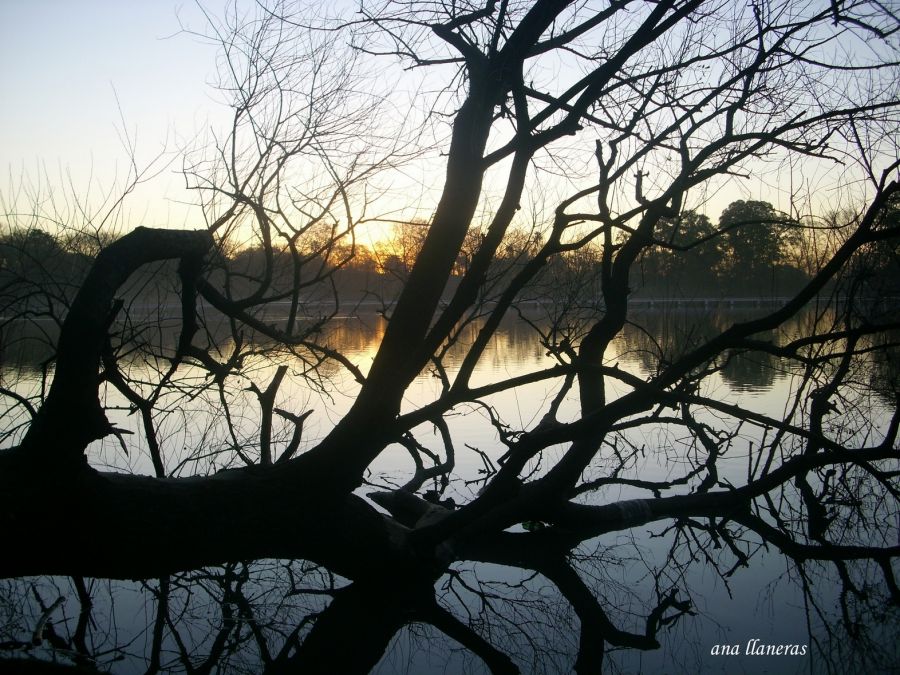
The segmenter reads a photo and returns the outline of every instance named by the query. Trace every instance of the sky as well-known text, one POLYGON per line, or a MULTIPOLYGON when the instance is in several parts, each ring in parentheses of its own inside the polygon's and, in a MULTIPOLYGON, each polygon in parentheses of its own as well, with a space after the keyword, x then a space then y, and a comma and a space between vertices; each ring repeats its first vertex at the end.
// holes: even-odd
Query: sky
MULTIPOLYGON (((218 47, 184 31, 182 26, 203 32, 208 23, 196 2, 157 0, 0 0, 0 84, 4 103, 0 108, 0 213, 27 211, 38 192, 70 204, 61 209, 69 214, 75 195, 100 203, 104 194, 118 195, 128 173, 131 142, 139 166, 145 166, 164 150, 166 154, 155 166, 165 170, 129 195, 120 223, 126 230, 139 225, 190 229, 204 226, 203 215, 195 205, 197 194, 184 189, 179 150, 209 136, 207 131, 227 129, 231 113, 215 86, 218 47)), ((203 0, 203 6, 212 16, 221 16, 236 0, 203 0)), ((376 236, 383 236, 386 228, 373 226, 376 236)), ((252 0, 237 0, 238 4, 254 5, 252 0)))
MULTIPOLYGON (((38 190, 64 200, 88 193, 96 202, 105 190, 114 193, 129 169, 128 142, 135 143, 137 164, 144 165, 165 149, 164 159, 175 160, 159 176, 130 197, 123 225, 186 228, 204 226, 199 210, 186 206, 195 196, 184 190, 177 151, 212 128, 222 128, 229 113, 211 83, 216 74, 216 47, 183 32, 182 25, 202 30, 205 21, 196 3, 161 0, 0 0, 0 82, 3 103, 0 107, 0 166, 6 175, 0 180, 0 212, 26 208, 38 190)), ((713 195, 704 207, 713 219, 733 199, 768 199, 782 209, 792 186, 781 176, 761 171, 754 181, 713 195)), ((229 0, 206 0, 204 4, 212 14, 220 14, 229 0)), ((419 177, 419 182, 438 187, 440 175, 419 177)), ((824 179, 809 170, 807 181, 824 179)))
MULTIPOLYGON (((0 84, 3 92, 0 110, 0 165, 6 174, 0 184, 8 199, 23 179, 33 185, 46 170, 51 184, 70 174, 76 189, 83 192, 93 180, 93 190, 108 188, 127 171, 129 154, 123 145, 123 127, 135 144, 138 163, 147 162, 165 148, 172 152, 226 112, 215 100, 215 91, 206 85, 214 74, 215 49, 180 31, 179 19, 196 27, 201 21, 196 5, 155 0, 138 2, 110 0, 0 0, 0 84)), ((135 195, 133 207, 144 222, 134 224, 184 226, 185 210, 172 200, 184 200, 177 163, 155 180, 152 189, 135 195)))

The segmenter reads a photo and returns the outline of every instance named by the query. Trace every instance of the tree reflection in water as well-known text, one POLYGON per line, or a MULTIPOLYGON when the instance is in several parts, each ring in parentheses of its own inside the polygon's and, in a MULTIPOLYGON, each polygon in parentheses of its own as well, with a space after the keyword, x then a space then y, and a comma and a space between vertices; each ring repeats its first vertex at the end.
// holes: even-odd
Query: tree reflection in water
MULTIPOLYGON (((326 605, 348 587, 347 582, 303 561, 261 561, 201 570, 141 583, 57 578, 9 580, 2 583, 2 644, 5 655, 79 665, 82 672, 147 673, 166 672, 293 673, 291 653, 297 649, 326 605)), ((506 654, 514 654, 522 672, 568 672, 578 651, 579 620, 568 603, 542 575, 485 564, 454 569, 436 582, 440 606, 410 614, 374 673, 513 672, 506 654), (498 652, 477 638, 486 635, 498 652), (458 618, 478 632, 470 633, 458 618)), ((757 626, 741 636, 703 620, 702 615, 723 616, 714 610, 700 610, 675 600, 666 618, 662 652, 640 656, 635 650, 609 649, 610 671, 687 672, 720 672, 707 650, 714 644, 745 644, 751 636, 762 637, 762 644, 810 644, 814 672, 844 673, 848 667, 864 667, 869 672, 891 672, 897 657, 897 617, 864 585, 840 598, 841 614, 836 613, 835 597, 817 598, 811 590, 834 584, 820 564, 806 562, 795 567, 791 575, 803 585, 805 594, 794 593, 786 580, 771 589, 772 626, 757 626), (794 602, 806 602, 807 618, 815 628, 809 638, 803 625, 786 626, 785 618, 804 616, 794 602), (673 620, 682 610, 691 615, 686 626, 673 620), (847 627, 855 634, 851 642, 839 636, 847 627)), ((644 577, 641 590, 697 575, 686 568, 701 557, 724 573, 740 599, 743 585, 763 591, 746 570, 734 571, 718 550, 691 543, 673 544, 667 565, 656 575, 651 575, 642 556, 616 558, 607 547, 575 556, 579 579, 554 574, 553 583, 573 584, 568 590, 577 597, 579 584, 603 600, 611 619, 625 626, 639 616, 644 601, 637 586, 627 583, 629 577, 644 577), (630 565, 642 568, 638 575, 622 571, 630 565)), ((756 657, 762 664, 744 658, 740 663, 747 672, 791 673, 808 670, 809 660, 756 657)), ((390 588, 386 597, 366 599, 359 628, 377 631, 380 622, 394 620, 390 588)), ((750 597, 747 605, 735 609, 730 628, 740 627, 735 615, 748 612, 758 622, 768 614, 750 597)), ((706 589, 692 595, 695 603, 727 602, 721 588, 704 597, 706 589)), ((23 672, 21 660, 0 664, 11 672, 23 672)), ((348 634, 345 647, 352 650, 358 638, 348 634)), ((724 660, 721 671, 731 670, 724 660)), ((755 566, 761 554, 752 555, 755 566)))
MULTIPOLYGON (((619 633, 620 648, 596 644, 613 670, 656 669, 676 665, 683 671, 712 670, 709 649, 715 644, 746 644, 747 639, 809 645, 817 669, 839 672, 851 662, 886 672, 895 653, 887 647, 897 618, 869 580, 881 575, 877 563, 842 579, 821 562, 805 561, 800 551, 786 568, 761 539, 708 520, 686 517, 665 526, 637 528, 630 536, 608 535, 589 540, 572 551, 567 566, 539 554, 529 557, 530 568, 520 567, 518 557, 501 546, 479 551, 482 563, 455 563, 435 580, 436 602, 404 604, 402 582, 353 599, 350 581, 307 561, 272 560, 230 564, 141 582, 107 581, 74 577, 43 577, 2 582, 2 644, 6 655, 76 664, 86 672, 286 672, 322 610, 339 596, 359 605, 359 630, 372 632, 374 626, 398 631, 375 672, 513 672, 566 672, 590 642, 577 640, 583 621, 594 621, 601 633, 619 633), (631 647, 659 641, 662 649, 642 656, 631 647), (839 637, 846 629, 855 635, 851 643, 839 637), (599 598, 603 611, 591 606, 590 597, 599 598), (584 615, 578 613, 580 596, 585 597, 584 615), (659 608, 647 616, 648 602, 659 608)), ((678 486, 665 447, 687 441, 663 423, 637 437, 623 428, 607 459, 577 491, 594 504, 640 495, 663 466, 667 472, 658 479, 678 486)), ((654 364, 675 359, 740 316, 726 309, 703 311, 644 312, 624 333, 616 351, 621 364, 643 377, 654 364)), ((772 354, 746 361, 730 354, 722 363, 722 381, 735 400, 781 400, 792 377, 772 354)), ((536 367, 546 358, 534 329, 541 322, 508 321, 498 333, 488 363, 509 373, 536 367)), ((345 353, 367 354, 381 337, 381 318, 367 316, 337 323, 336 342, 345 353)), ((439 494, 461 500, 484 483, 484 478, 459 472, 439 494)), ((744 471, 744 460, 721 459, 719 479, 744 471)), ((766 672, 796 672, 796 662, 766 658, 766 672)), ((882 381, 892 360, 880 352, 870 373, 882 381)), ((39 371, 29 365, 29 353, 19 353, 14 361, 37 379, 39 371)), ((371 491, 385 479, 372 475, 368 491, 378 503, 390 495, 371 491)), ((797 330, 791 323, 779 334, 767 335, 776 345, 797 330)), ((538 532, 547 524, 527 521, 512 530, 538 532)), ((739 445, 746 435, 737 429, 727 444, 739 445)), ((522 415, 530 414, 527 403, 516 401, 522 415)), ((754 662, 744 660, 741 665, 753 672, 754 662)))

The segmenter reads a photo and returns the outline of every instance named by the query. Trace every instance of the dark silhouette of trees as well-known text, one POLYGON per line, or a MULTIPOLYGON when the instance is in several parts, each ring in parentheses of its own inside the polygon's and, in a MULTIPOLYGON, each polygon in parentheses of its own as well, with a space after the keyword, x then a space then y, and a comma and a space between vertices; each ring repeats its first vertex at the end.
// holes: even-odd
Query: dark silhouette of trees
POLYGON ((789 263, 791 253, 799 249, 803 242, 803 232, 798 222, 781 214, 768 202, 739 200, 730 204, 721 214, 719 220, 719 229, 722 233, 726 252, 725 271, 730 289, 747 288, 746 279, 751 278, 756 280, 754 286, 761 295, 782 296, 795 292, 808 281, 807 277, 789 263))
POLYGON ((82 607, 77 629, 67 638, 51 631, 55 600, 31 589, 41 629, 34 636, 85 669, 104 658, 84 641, 92 619, 88 578, 145 580, 154 603, 148 670, 236 668, 248 652, 265 672, 367 672, 406 625, 442 633, 497 673, 536 669, 600 672, 609 648, 655 650, 669 630, 695 612, 684 570, 700 560, 726 581, 770 547, 787 558, 814 612, 816 583, 838 585, 844 631, 865 645, 867 616, 895 622, 898 494, 896 377, 880 377, 878 397, 871 397, 871 364, 896 352, 897 315, 863 312, 863 276, 885 267, 857 264, 871 248, 896 252, 897 130, 897 18, 883 4, 863 2, 712 4, 691 0, 593 5, 552 0, 520 2, 380 3, 338 26, 276 4, 246 21, 213 19, 208 36, 222 45, 222 89, 231 96, 232 124, 207 153, 187 156, 184 175, 208 215, 206 228, 184 231, 138 227, 101 248, 72 296, 51 302, 60 324, 43 388, 28 392, 4 381, 5 420, 18 420, 0 457, 0 516, 7 544, 0 576, 67 575, 82 607), (787 240, 753 202, 730 208, 716 230, 691 208, 694 191, 776 159, 841 161, 867 191, 867 203, 804 284, 776 306, 756 309, 745 319, 685 328, 675 341, 644 326, 631 301, 642 257, 657 255, 660 270, 696 266, 777 264, 787 240), (430 152, 440 146, 441 192, 396 299, 384 305, 379 344, 368 368, 335 347, 331 332, 359 301, 343 298, 338 276, 357 255, 356 230, 373 215, 380 175, 430 152), (623 610, 600 586, 608 535, 663 530, 673 543, 638 604, 623 610), (484 383, 472 377, 505 319, 517 313, 533 323, 552 362, 523 374, 484 383), (370 64, 394 62, 442 82, 412 134, 393 114, 370 64), (780 368, 794 379, 776 412, 717 395, 710 385, 741 363, 780 368), (477 486, 446 498, 464 445, 454 436, 454 419, 482 415, 503 455, 473 448, 484 464, 477 486), (339 379, 353 397, 318 438, 309 438, 307 402, 286 394, 292 382, 326 391, 339 379), (182 629, 191 583, 219 608, 201 650, 182 629), (499 414, 495 398, 537 383, 550 387, 539 415, 523 421, 499 414), (625 330, 645 334, 646 373, 635 374, 607 356, 625 330), (524 203, 562 169, 564 194, 544 209, 533 230, 523 228, 524 203), (146 462, 144 474, 109 470, 92 458, 110 442, 146 462), (403 481, 377 481, 371 472, 380 457, 399 448, 411 459, 403 481), (478 565, 519 569, 522 583, 490 583, 469 570, 478 565), (553 607, 525 596, 534 582, 554 590, 570 620, 556 621, 553 607), (138 300, 147 279, 159 280, 172 303, 148 308, 138 300), (647 453, 668 453, 665 478, 642 472, 647 453), (549 314, 535 319, 536 286, 557 291, 549 314), (429 400, 408 400, 412 385, 424 374, 437 383, 429 400), (253 603, 264 595, 278 611, 268 615, 253 603), (576 642, 568 652, 550 637, 561 633, 576 642))
POLYGON ((686 210, 674 218, 662 218, 659 223, 657 237, 659 244, 646 250, 639 259, 637 278, 643 294, 663 298, 688 296, 714 298, 721 295, 722 287, 720 282, 729 279, 729 270, 723 266, 722 241, 708 217, 693 210, 686 210))
POLYGON ((784 262, 789 248, 797 244, 801 232, 799 224, 780 215, 769 202, 740 200, 730 204, 721 214, 719 220, 719 229, 723 231, 732 268, 749 271, 753 273, 769 269, 784 262))

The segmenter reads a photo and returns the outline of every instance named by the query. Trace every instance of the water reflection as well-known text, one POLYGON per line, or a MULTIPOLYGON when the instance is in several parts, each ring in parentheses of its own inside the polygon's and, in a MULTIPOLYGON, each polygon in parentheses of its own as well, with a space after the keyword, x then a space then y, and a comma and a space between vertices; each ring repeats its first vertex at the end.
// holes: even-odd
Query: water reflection
MULTIPOLYGON (((636 313, 620 337, 618 358, 639 368, 642 373, 654 373, 659 368, 675 361, 694 348, 720 333, 731 325, 749 320, 756 315, 751 311, 714 306, 707 308, 682 308, 674 307, 636 313)), ((762 392, 787 376, 775 356, 756 351, 751 355, 737 351, 728 352, 721 369, 722 377, 732 391, 762 392)), ((795 333, 803 317, 799 317, 783 326, 780 336, 768 330, 757 334, 757 339, 778 344, 784 337, 795 333)))
MULTIPOLYGON (((196 571, 141 583, 68 578, 17 579, 0 582, 0 655, 33 657, 119 673, 192 672, 285 672, 292 666, 291 653, 303 641, 319 613, 349 582, 305 561, 258 561, 196 571)), ((654 651, 610 650, 605 656, 612 672, 837 672, 860 656, 843 643, 823 648, 832 638, 828 623, 842 621, 833 569, 804 569, 803 575, 819 573, 818 607, 811 607, 796 566, 756 545, 750 568, 726 546, 700 545, 681 522, 591 539, 575 550, 570 561, 581 579, 609 610, 612 622, 640 634, 647 609, 672 588, 690 589, 692 609, 660 633, 662 648, 654 651), (713 645, 744 645, 753 638, 764 644, 806 644, 809 657, 711 657, 713 645), (814 660, 811 639, 820 643, 814 660)), ((441 610, 484 632, 526 672, 570 672, 577 656, 579 621, 570 605, 543 574, 497 564, 459 562, 435 582, 441 610)), ((716 310, 638 313, 606 358, 642 377, 747 315, 716 310)), ((184 416, 161 431, 170 465, 201 473, 203 458, 191 456, 187 448, 223 449, 251 438, 258 425, 257 403, 246 390, 228 393, 234 439, 221 426, 222 402, 212 387, 180 405, 184 416)), ((415 621, 398 633, 376 671, 382 673, 488 672, 484 662, 434 627, 415 621)), ((721 364, 719 397, 764 410, 782 406, 790 377, 775 356, 734 353, 721 364)), ((511 319, 502 325, 472 380, 477 384, 532 371, 554 363, 530 324, 511 319)), ((480 451, 495 461, 502 451, 495 426, 482 411, 450 419, 461 453, 448 494, 467 501, 479 487, 480 451)), ((298 377, 283 391, 281 405, 313 410, 305 443, 313 442, 352 399, 355 384, 330 365, 321 383, 298 377)), ((333 320, 317 339, 366 370, 384 330, 384 318, 371 314, 333 320)), ((641 437, 622 435, 639 452, 629 474, 647 479, 684 470, 671 464, 665 449, 682 442, 671 428, 662 423, 641 437)), ((511 429, 529 426, 555 389, 536 383, 517 396, 491 398, 492 411, 511 429)), ((46 353, 19 348, 21 341, 4 342, 4 379, 16 368, 18 386, 34 388, 46 353)), ((883 613, 862 635, 881 644, 867 665, 876 672, 899 656, 889 637, 896 631, 896 613, 883 613)), ((396 446, 376 462, 369 482, 387 486, 410 469, 408 454, 396 446)), ((99 463, 149 472, 114 443, 92 448, 99 463)), ((442 365, 452 372, 465 345, 473 343, 479 324, 464 326, 442 365)), ((425 373, 410 390, 410 406, 432 399, 440 380, 425 373)), ((723 463, 722 478, 746 473, 746 453, 723 463)), ((634 496, 627 486, 616 485, 592 497, 605 502, 634 496)), ((387 603, 367 609, 370 624, 390 620, 387 603)), ((799 328, 791 323, 781 333, 758 336, 778 345, 799 328)), ((881 380, 896 385, 894 363, 880 365, 881 380)), ((287 422, 274 430, 275 441, 284 442, 291 433, 287 422)), ((424 444, 438 448, 435 431, 418 434, 424 444)), ((735 436, 736 452, 760 440, 735 436)), ((136 424, 123 408, 116 426, 136 424)), ((166 347, 166 328, 149 338, 166 347)), ((131 367, 150 369, 151 364, 136 357, 131 367)), ((271 347, 263 339, 252 344, 261 353, 271 347)), ((866 617, 864 605, 855 620, 866 617)))
MULTIPOLYGON (((616 352, 607 356, 607 360, 619 360, 647 373, 653 372, 660 363, 670 362, 730 325, 753 318, 753 312, 722 307, 700 308, 664 308, 636 312, 615 343, 616 352)), ((545 361, 547 350, 541 343, 535 328, 549 334, 549 323, 538 308, 529 308, 535 325, 515 317, 504 319, 493 340, 485 363, 479 364, 480 371, 500 368, 520 370, 519 364, 535 365, 545 361)), ((19 321, 5 324, 0 335, 0 368, 28 372, 39 371, 44 363, 53 357, 59 327, 51 321, 19 321)), ((373 356, 381 340, 387 323, 383 315, 372 311, 362 311, 349 315, 340 315, 329 320, 315 336, 320 344, 333 348, 365 364, 373 356)), ((172 352, 177 342, 180 318, 170 311, 161 308, 150 320, 139 314, 130 314, 127 319, 114 324, 113 342, 117 344, 150 344, 161 352, 172 352)), ((726 366, 729 381, 736 386, 766 386, 777 378, 762 373, 772 370, 771 363, 757 361, 755 365, 726 366)), ((475 320, 459 328, 456 345, 447 351, 447 366, 458 366, 466 347, 474 342, 481 324, 475 320)), ((211 332, 211 342, 226 343, 230 334, 227 321, 208 309, 206 326, 211 332)), ((262 351, 275 345, 270 339, 248 329, 242 332, 242 339, 262 351)), ((791 335, 808 317, 801 314, 783 328, 782 335, 791 335)), ((273 321, 281 318, 276 309, 269 308, 266 318, 273 321)), ((775 339, 774 333, 761 333, 759 339, 775 339)), ((308 317, 310 323, 317 321, 318 317, 308 317)))
MULTIPOLYGON (((168 672, 274 673, 293 672, 290 654, 308 633, 317 616, 347 582, 303 561, 258 561, 252 564, 234 564, 137 583, 70 578, 17 579, 0 582, 0 647, 5 655, 78 665, 84 672, 145 673, 168 672)), ((609 650, 606 660, 608 672, 798 673, 803 672, 842 672, 861 657, 849 644, 838 643, 813 655, 809 629, 820 648, 834 637, 821 621, 835 621, 837 616, 813 616, 797 584, 773 558, 754 559, 754 570, 724 581, 701 570, 691 572, 685 581, 700 584, 705 590, 694 595, 695 615, 663 632, 659 651, 609 650), (712 657, 709 651, 716 645, 742 645, 754 639, 760 644, 807 645, 807 656, 712 657)), ((497 647, 514 656, 517 666, 526 673, 570 673, 578 646, 578 618, 545 577, 513 568, 490 565, 457 564, 435 584, 444 610, 485 630, 497 647)), ((661 580, 653 546, 619 536, 607 541, 595 541, 576 553, 576 564, 582 576, 608 607, 617 608, 612 618, 629 629, 643 614, 647 581, 661 580)), ((374 673, 488 673, 484 663, 431 625, 413 622, 398 634, 374 673)), ((881 614, 863 636, 872 646, 866 672, 890 672, 900 654, 896 644, 896 613, 881 614)), ((377 625, 382 607, 369 607, 365 621, 377 625)), ((353 649, 354 636, 347 636, 346 649, 353 649)))

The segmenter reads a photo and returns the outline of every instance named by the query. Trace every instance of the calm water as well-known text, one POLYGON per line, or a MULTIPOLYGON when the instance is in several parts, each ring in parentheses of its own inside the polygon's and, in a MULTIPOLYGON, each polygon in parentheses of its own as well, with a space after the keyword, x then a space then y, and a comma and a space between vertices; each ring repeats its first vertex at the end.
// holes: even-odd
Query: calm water
MULTIPOLYGON (((724 578, 713 563, 728 571, 734 562, 728 551, 677 539, 664 523, 605 536, 585 543, 575 553, 577 570, 600 598, 615 624, 638 633, 660 586, 690 589, 696 614, 659 633, 662 649, 652 652, 608 651, 608 672, 685 673, 791 673, 823 671, 813 655, 812 640, 825 641, 821 617, 810 609, 796 582, 796 572, 780 555, 759 551, 749 565, 724 578), (712 656, 714 645, 740 645, 742 654, 751 638, 766 644, 805 644, 807 656, 712 656)), ((303 562, 260 561, 243 570, 197 572, 171 579, 166 593, 169 621, 158 637, 161 668, 184 670, 183 653, 197 666, 210 653, 223 625, 223 597, 238 586, 275 653, 305 616, 324 607, 323 596, 293 593, 298 588, 321 588, 344 583, 303 562)), ((490 623, 491 638, 515 657, 523 672, 568 672, 577 648, 578 620, 546 580, 521 570, 459 562, 438 584, 444 605, 456 614, 490 623), (479 598, 478 591, 491 595, 490 607, 479 598)), ((173 411, 157 419, 167 471, 174 475, 214 472, 236 459, 230 448, 237 441, 250 455, 259 417, 254 396, 243 388, 231 386, 226 401, 234 435, 224 423, 224 407, 216 390, 161 401, 173 411)), ((132 583, 87 580, 94 604, 80 644, 113 672, 144 673, 153 650, 160 582, 132 583)), ((646 330, 630 329, 614 343, 606 361, 643 378, 654 365, 655 344, 672 353, 744 316, 698 311, 648 314, 637 317, 646 330)), ((79 600, 72 581, 63 577, 0 581, 0 640, 28 640, 44 606, 63 596, 64 602, 51 617, 56 632, 67 638, 79 635, 79 600)), ((332 366, 319 370, 315 379, 302 377, 301 366, 284 355, 274 361, 291 365, 291 377, 280 391, 276 406, 298 413, 312 409, 301 449, 313 445, 348 408, 357 390, 354 381, 332 366)), ((738 359, 706 382, 703 394, 781 417, 796 381, 775 359, 738 359)), ((485 461, 496 461, 504 449, 485 409, 469 405, 448 418, 457 452, 456 470, 445 494, 460 503, 471 499, 483 485, 485 461)), ((414 625, 397 636, 377 672, 439 673, 486 672, 481 662, 432 629, 414 625)), ((471 380, 475 387, 554 365, 528 324, 510 320, 498 333, 471 380)), ((623 475, 653 480, 683 475, 683 440, 675 429, 658 426, 627 433, 623 439, 644 452, 623 475)), ((375 316, 336 319, 323 339, 366 371, 385 327, 382 318, 375 316)), ((538 383, 487 399, 494 415, 514 430, 534 426, 557 391, 555 384, 538 383)), ((153 473, 143 448, 106 440, 89 448, 93 465, 144 473, 153 473)), ((373 465, 364 492, 402 485, 413 470, 407 451, 399 446, 389 448, 373 465)), ((222 672, 254 672, 260 669, 259 651, 251 630, 239 632, 218 662, 222 672)), ((0 378, 23 394, 38 391, 42 385, 35 358, 7 354, 0 378)), ((719 474, 739 485, 759 438, 755 429, 740 429, 719 474)), ((404 408, 410 411, 440 395, 441 379, 426 372, 408 390, 404 408)), ((137 432, 125 442, 137 443, 140 423, 111 389, 104 393, 116 426, 137 432)), ((828 619, 837 615, 835 581, 826 569, 815 590, 828 619)), ((648 494, 617 486, 585 497, 594 504, 648 494)), ((246 373, 263 386, 271 379, 276 365, 260 358, 247 364, 246 373)), ((433 428, 424 425, 413 431, 424 446, 440 452, 441 444, 433 428)), ((156 375, 153 364, 135 358, 130 373, 152 382, 156 375)), ((550 448, 531 468, 538 474, 551 465, 561 449, 550 448)), ((613 460, 601 458, 584 478, 605 475, 613 460)), ((461 353, 451 351, 443 364, 451 376, 459 366, 461 353)), ((6 415, 7 445, 16 441, 16 416, 6 415)), ((560 419, 574 418, 576 402, 569 398, 561 408, 560 419)), ((285 423, 275 429, 276 449, 291 433, 285 423)), ((65 661, 62 652, 42 647, 31 651, 65 661)), ((202 382, 202 373, 185 369, 184 377, 202 382)), ((874 410, 886 410, 886 405, 873 395, 874 410)), ((802 317, 785 331, 799 330, 802 317)), ((460 341, 471 341, 474 327, 460 341)))

